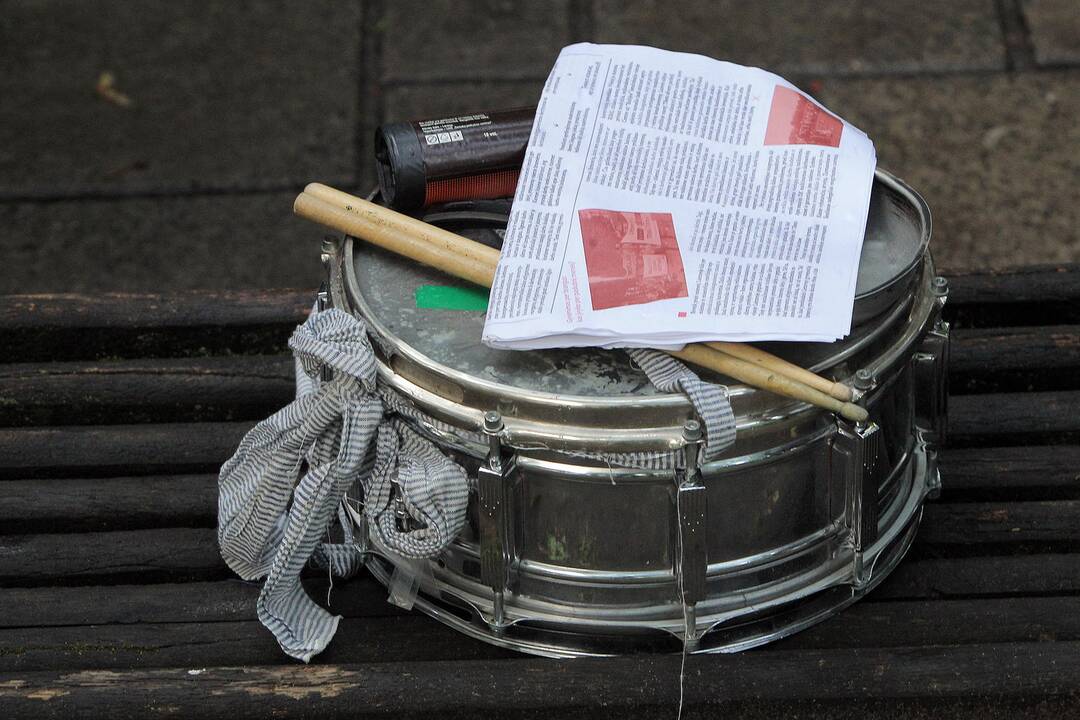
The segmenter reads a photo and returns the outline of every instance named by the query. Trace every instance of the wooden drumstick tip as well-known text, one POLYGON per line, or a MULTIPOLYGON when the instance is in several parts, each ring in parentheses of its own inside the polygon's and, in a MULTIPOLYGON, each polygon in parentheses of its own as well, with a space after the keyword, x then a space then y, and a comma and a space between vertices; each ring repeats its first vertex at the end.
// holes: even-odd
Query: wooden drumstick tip
POLYGON ((841 416, 854 422, 866 422, 869 418, 869 413, 865 408, 850 402, 845 402, 838 411, 841 416))

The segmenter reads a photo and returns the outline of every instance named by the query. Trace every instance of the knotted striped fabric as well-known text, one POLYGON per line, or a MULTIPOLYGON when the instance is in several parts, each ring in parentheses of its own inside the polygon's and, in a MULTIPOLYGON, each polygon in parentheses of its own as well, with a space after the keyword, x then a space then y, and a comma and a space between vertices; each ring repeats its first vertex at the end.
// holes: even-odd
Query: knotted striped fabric
MULTIPOLYGON (((330 642, 341 618, 322 609, 304 592, 299 575, 309 561, 343 578, 360 571, 370 543, 403 558, 431 558, 442 552, 464 527, 470 484, 464 470, 409 424, 420 422, 481 441, 480 434, 451 427, 429 417, 388 388, 377 385, 375 360, 364 321, 340 310, 315 311, 294 333, 288 344, 296 356, 297 399, 253 428, 242 440, 235 454, 223 465, 219 478, 218 541, 226 563, 245 580, 267 577, 257 603, 258 616, 288 655, 307 662, 330 642), (361 486, 367 536, 355 537, 353 517, 343 500, 355 485, 361 486), (341 522, 343 542, 324 542, 335 516, 341 522), (333 379, 325 383, 318 380, 323 366, 333 369, 333 379), (398 522, 401 510, 408 516, 403 526, 398 522)), ((706 433, 705 460, 714 457, 734 440, 735 422, 725 388, 706 383, 669 355, 650 350, 633 350, 629 353, 660 391, 685 393, 704 422, 706 433)), ((616 465, 662 469, 677 466, 682 453, 585 454, 616 465)))
POLYGON ((358 481, 364 490, 365 512, 386 548, 410 557, 428 557, 441 551, 460 531, 464 523, 468 494, 465 472, 428 442, 395 419, 385 422, 383 403, 376 386, 374 357, 363 321, 335 309, 313 314, 295 332, 289 343, 302 369, 298 399, 251 429, 219 473, 218 538, 224 560, 245 580, 267 576, 257 603, 258 618, 274 634, 285 653, 306 662, 323 650, 333 636, 340 618, 319 607, 301 588, 300 573, 310 559, 344 577, 360 569, 367 538, 351 538, 351 522, 344 522, 345 543, 330 544, 323 541, 348 489, 358 481), (397 484, 404 507, 417 526, 409 531, 398 528, 391 504, 393 482, 397 484), (316 385, 312 382, 325 364, 334 370, 332 381, 316 385), (304 459, 309 466, 297 483, 304 459))
POLYGON ((705 430, 705 443, 701 459, 708 461, 715 459, 722 451, 735 442, 736 422, 726 387, 703 381, 687 367, 666 353, 645 349, 627 349, 631 359, 643 370, 650 381, 658 390, 671 393, 680 392, 685 394, 702 420, 705 430))

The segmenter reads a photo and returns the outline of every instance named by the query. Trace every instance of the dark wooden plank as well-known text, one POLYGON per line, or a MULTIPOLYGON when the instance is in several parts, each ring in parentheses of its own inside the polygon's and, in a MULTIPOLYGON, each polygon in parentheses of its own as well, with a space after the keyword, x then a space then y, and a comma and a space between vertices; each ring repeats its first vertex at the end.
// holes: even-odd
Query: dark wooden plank
MULTIPOLYGON (((269 632, 255 620, 242 621, 143 623, 12 628, 0 630, 0 673, 58 670, 122 669, 208 665, 268 665, 293 662, 284 655, 269 632)), ((997 642, 1056 641, 1080 640, 1080 597, 1026 598, 858 603, 832 619, 765 648, 769 653, 800 649, 864 648, 942 646, 997 642)), ((398 661, 428 661, 516 656, 461 634, 417 612, 406 616, 370 616, 344 619, 332 643, 319 658, 320 663, 377 663, 391 657, 398 661)))
POLYGON ((1080 445, 1056 445, 1037 448, 1027 447, 945 448, 940 457, 944 498, 950 501, 961 499, 998 500, 1078 499, 1080 495, 1080 445))
MULTIPOLYGON (((355 665, 207 667, 117 671, 49 672, 11 674, 0 687, 0 699, 14 716, 58 717, 91 713, 104 719, 164 714, 210 718, 310 717, 316 701, 319 717, 475 717, 475 713, 541 717, 552 711, 599 707, 611 711, 662 705, 672 714, 679 698, 680 657, 676 654, 555 662, 543 659, 450 661, 414 663, 389 662, 355 665)), ((1012 697, 1066 695, 1080 692, 1080 642, 1010 643, 973 646, 848 650, 752 652, 739 655, 693 656, 686 661, 685 703, 692 708, 723 710, 729 703, 884 698, 1012 697)))
POLYGON ((16 295, 0 298, 0 362, 28 362, 126 357, 140 358, 238 353, 267 354, 282 352, 294 326, 305 319, 315 296, 311 290, 282 291, 195 291, 165 295, 135 295, 115 294, 87 295, 65 294, 16 295))
MULTIPOLYGON (((234 577, 214 582, 205 582, 0 589, 0 607, 7 608, 0 618, 2 628, 106 624, 209 622, 253 620, 260 583, 242 581, 234 577)), ((1035 556, 1012 555, 962 558, 926 558, 906 560, 862 602, 888 601, 1065 594, 1080 595, 1080 554, 1042 554, 1035 556)), ((351 618, 400 614, 404 612, 386 602, 387 591, 366 572, 348 580, 337 580, 332 584, 318 572, 303 581, 310 595, 323 605, 328 595, 332 612, 351 618)))
POLYGON ((244 433, 253 426, 253 422, 209 422, 142 425, 25 428, 0 429, 0 478, 79 477, 94 477, 149 474, 216 473, 224 461, 232 455, 244 433))
POLYGON ((187 580, 222 579, 233 576, 219 555, 215 531, 211 529, 166 528, 162 529, 94 533, 17 535, 0 537, 0 585, 26 587, 53 584, 71 585, 116 582, 177 582, 187 580))
POLYGON ((826 621, 766 647, 768 651, 793 649, 858 648, 945 645, 965 645, 996 642, 1051 641, 1080 640, 1080 597, 1038 597, 880 602, 859 602, 826 621))
MULTIPOLYGON (((0 535, 0 584, 27 586, 58 584, 94 584, 98 582, 152 581, 163 582, 181 579, 214 579, 232 576, 218 555, 215 531, 209 528, 168 528, 72 534, 0 535)), ((929 552, 936 546, 968 545, 967 554, 994 554, 1000 545, 1020 546, 1034 544, 1054 550, 1080 548, 1080 501, 957 503, 931 503, 927 505, 916 543, 921 552, 929 552)))
POLYGON ((1080 383, 1080 325, 1056 325, 1047 327, 981 328, 957 328, 951 335, 950 378, 950 391, 954 393, 984 392, 1014 390, 1051 390, 1076 389, 1080 383))
POLYGON ((1074 442, 1080 434, 1080 391, 1060 391, 1054 392, 1003 393, 951 396, 949 403, 949 445, 953 447, 968 446, 1042 444, 1074 442))
POLYGON ((217 476, 212 474, 88 479, 46 480, 11 480, 2 484, 3 501, 0 505, 0 534, 76 532, 167 527, 213 527, 216 521, 217 497, 217 476))
MULTIPOLYGON (((234 577, 225 581, 68 587, 0 588, 0 605, 6 609, 0 616, 0 628, 149 623, 207 623, 256 620, 256 602, 262 581, 247 582, 234 577)), ((332 583, 324 574, 314 570, 312 576, 304 579, 302 583, 311 597, 334 613, 348 618, 398 616, 406 612, 387 602, 387 590, 366 571, 349 580, 335 579, 332 583)))
POLYGON ((6 399, 0 407, 0 425, 14 426, 253 420, 262 419, 292 400, 296 391, 292 356, 230 356, 192 359, 133 360, 0 365, 0 396, 6 399))
MULTIPOLYGON (((284 654, 273 635, 256 620, 235 622, 139 624, 6 629, 0 631, 0 674, 42 670, 60 670, 131 669, 153 667, 197 667, 209 665, 233 666, 295 664, 295 660, 284 654)), ((342 621, 332 643, 319 657, 319 663, 376 663, 391 658, 404 662, 421 662, 494 658, 520 659, 517 654, 471 638, 418 613, 393 617, 369 617, 342 621)))
POLYGON ((919 531, 918 542, 925 545, 973 545, 1047 543, 1080 546, 1080 501, 1065 500, 1060 501, 954 503, 929 503, 924 510, 923 521, 919 531))
POLYGON ((1054 487, 1073 488, 1080 486, 1080 445, 1056 445, 1052 447, 1034 448, 1023 446, 980 448, 946 448, 941 452, 940 459, 944 485, 951 489, 1046 488, 1054 487))
POLYGON ((992 327, 1073 324, 1080 323, 1080 265, 1040 265, 949 275, 950 295, 945 317, 962 326, 992 327))
MULTIPOLYGON (((120 357, 155 357, 221 354, 232 352, 265 353, 280 351, 293 327, 305 318, 312 301, 311 290, 282 291, 204 291, 159 295, 93 295, 55 294, 6 296, 0 300, 0 362, 27 362, 120 357)), ((1080 324, 1080 266, 1047 266, 951 277, 951 298, 946 312, 965 323, 985 326, 1080 324)))
POLYGON ((876 588, 867 596, 866 601, 935 598, 964 598, 985 596, 1071 594, 1080 594, 1080 554, 1055 553, 1032 555, 1012 555, 972 557, 907 558, 876 588))
MULTIPOLYGON (((0 425, 76 424, 247 419, 269 414, 291 399, 293 369, 288 355, 272 356, 241 356, 10 364, 0 367, 0 395, 7 399, 0 409, 0 425)), ((1060 326, 1052 328, 988 329, 959 329, 954 337, 951 376, 954 392, 1075 388, 1080 378, 1080 326, 1060 326)))
MULTIPOLYGON (((212 527, 216 521, 217 499, 217 474, 104 478, 10 480, 3 485, 4 501, 0 506, 0 534, 11 534, 124 530, 163 527, 212 527)), ((1028 448, 947 449, 942 453, 944 498, 950 502, 1080 499, 1080 446, 1052 446, 1034 453, 1028 448)))
MULTIPOLYGON (((76 424, 248 419, 269 414, 291 399, 293 369, 289 356, 255 356, 240 356, 9 364, 0 368, 0 395, 7 399, 0 409, 0 425, 76 424)), ((1080 378, 1080 326, 1059 326, 1051 328, 989 329, 960 329, 954 337, 951 373, 954 393, 1005 389, 1018 390, 1074 388, 1080 378)))
POLYGON ((949 275, 950 291, 949 303, 955 307, 974 305, 1053 302, 1060 301, 1080 301, 1080 264, 1037 264, 990 270, 980 270, 967 273, 955 272, 949 275))
MULTIPOLYGON (((0 430, 0 477, 44 477, 62 475, 110 475, 215 471, 233 452, 240 438, 253 423, 188 423, 150 425, 24 428, 0 430)), ((1080 434, 1080 391, 1035 393, 1009 393, 953 397, 950 412, 950 444, 954 446, 1019 445, 1027 443, 1043 444, 1070 440, 1080 434)))

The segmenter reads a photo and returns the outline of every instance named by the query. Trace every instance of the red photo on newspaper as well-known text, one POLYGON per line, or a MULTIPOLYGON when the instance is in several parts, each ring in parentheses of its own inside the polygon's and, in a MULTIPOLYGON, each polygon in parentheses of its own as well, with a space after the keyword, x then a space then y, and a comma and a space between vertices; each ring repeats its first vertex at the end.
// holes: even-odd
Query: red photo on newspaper
POLYGON ((658 300, 687 297, 688 293, 683 264, 676 237, 671 214, 618 211, 599 209, 578 210, 593 311, 652 302, 658 300))
POLYGON ((789 88, 777 85, 774 91, 769 114, 764 145, 777 145, 806 144, 833 147, 839 147, 843 126, 842 121, 826 111, 796 91, 789 88))

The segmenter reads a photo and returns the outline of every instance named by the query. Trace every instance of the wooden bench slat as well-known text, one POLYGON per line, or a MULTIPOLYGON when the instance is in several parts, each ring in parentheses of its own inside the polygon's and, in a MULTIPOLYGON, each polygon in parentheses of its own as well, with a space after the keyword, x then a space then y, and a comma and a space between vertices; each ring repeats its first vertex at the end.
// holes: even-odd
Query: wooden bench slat
MULTIPOLYGON (((108 624, 239 621, 255 619, 255 603, 261 582, 245 582, 233 577, 219 581, 130 585, 66 586, 0 589, 0 607, 7 608, 0 616, 0 628, 108 624)), ((963 599, 993 596, 1080 594, 1080 554, 1042 554, 1034 556, 1010 555, 961 558, 908 558, 861 603, 902 600, 963 599)), ((404 614, 402 610, 386 602, 387 590, 366 572, 347 581, 335 580, 330 596, 332 612, 351 618, 404 614)), ((331 583, 317 573, 303 581, 310 595, 323 606, 331 583)))
POLYGON ((48 328, 77 330, 87 328, 170 328, 255 325, 286 322, 303 322, 314 302, 314 289, 278 289, 274 290, 189 290, 162 294, 102 293, 89 294, 57 293, 6 295, 0 305, 0 333, 19 329, 48 328))
MULTIPOLYGON (((0 627, 18 627, 149 622, 207 622, 252 620, 260 583, 246 582, 234 578, 212 582, 203 582, 65 587, 14 588, 0 589, 0 605, 8 609, 0 618, 0 627)), ((1033 557, 1013 555, 961 558, 910 558, 904 562, 862 602, 991 596, 1071 594, 1080 593, 1080 554, 1041 554, 1033 557)), ((336 580, 330 594, 332 611, 347 617, 399 615, 405 612, 386 602, 387 591, 366 572, 351 580, 336 580)), ((327 579, 316 575, 303 580, 310 595, 322 604, 330 587, 327 579)))
POLYGON ((978 448, 943 448, 940 457, 943 487, 946 492, 957 491, 1012 489, 1020 490, 1057 488, 1062 489, 1080 489, 1080 445, 1056 445, 1045 450, 1022 446, 978 448))
MULTIPOLYGON (((293 398, 292 361, 288 355, 247 355, 239 356, 0 364, 0 395, 6 398, 0 409, 0 425, 84 424, 248 419, 266 416, 293 398)), ((951 365, 951 378, 953 393, 995 390, 1068 389, 1080 384, 1080 326, 958 329, 954 334, 951 365)))
MULTIPOLYGON (((0 364, 0 395, 6 399, 0 407, 0 425, 25 425, 215 421, 262 418, 292 400, 294 391, 292 359, 287 355, 246 355, 238 356, 0 364)), ((1009 390, 1021 391, 1075 389, 1080 381, 1080 325, 994 329, 958 329, 954 335, 950 378, 954 394, 1009 390)))
MULTIPOLYGON (((100 295, 54 294, 4 296, 0 302, 0 362, 52 361, 112 357, 162 357, 281 350, 293 326, 303 321, 313 301, 314 289, 273 291, 192 291, 161 295, 104 294, 100 295)), ((950 276, 951 293, 947 314, 965 324, 992 326, 1064 324, 1080 322, 1080 269, 1076 266, 1040 266, 950 276)))
POLYGON ((1080 264, 1037 264, 1000 269, 952 273, 948 276, 950 287, 949 303, 955 306, 1033 303, 1063 301, 1080 301, 1080 264))
POLYGON ((168 294, 137 295, 109 293, 97 295, 51 294, 5 296, 0 303, 0 362, 28 362, 122 357, 161 357, 211 354, 280 352, 293 328, 305 319, 314 301, 314 290, 263 291, 193 291, 168 294))
MULTIPOLYGON (((212 527, 216 522, 217 500, 217 474, 196 474, 102 478, 8 480, 3 484, 4 501, 0 506, 0 534, 11 534, 124 530, 167 527, 212 527)), ((947 449, 942 452, 944 499, 948 501, 1003 500, 1075 499, 1080 487, 1080 445, 1055 446, 1052 452, 1033 452, 1026 447, 947 449)))
MULTIPOLYGON (((208 667, 128 670, 50 671, 9 675, 0 688, 0 699, 14 715, 66 718, 77 712, 106 711, 108 717, 167 713, 208 718, 310 717, 317 701, 319 716, 465 717, 480 711, 535 717, 559 709, 604 708, 609 711, 662 706, 669 717, 679 698, 679 655, 642 655, 628 657, 553 662, 545 659, 448 661, 413 663, 390 662, 354 665, 208 667)), ((751 702, 756 708, 767 702, 877 698, 947 698, 985 695, 990 687, 996 703, 1007 697, 1068 695, 1080 691, 1080 642, 1036 642, 944 647, 768 652, 689 657, 686 663, 686 706, 716 711, 726 703, 751 702)))
MULTIPOLYGON (((262 582, 247 582, 235 577, 225 580, 202 582, 64 587, 12 588, 0 589, 0 605, 6 609, 0 616, 0 628, 37 627, 81 625, 153 623, 209 623, 256 620, 256 602, 262 582)), ((365 571, 349 580, 335 579, 332 585, 324 574, 316 572, 302 582, 311 597, 334 613, 350 618, 400 616, 407 612, 387 602, 387 590, 365 571)))
POLYGON ((0 585, 26 587, 51 584, 79 585, 121 582, 177 582, 187 580, 225 579, 233 576, 219 554, 215 530, 198 528, 169 528, 145 530, 56 534, 13 535, 0 537, 0 585))
POLYGON ((1080 322, 1080 264, 1031 266, 949 275, 950 289, 949 301, 945 311, 946 317, 961 326, 993 327, 1074 324, 1080 322))
MULTIPOLYGON (((13 628, 0 630, 0 673, 58 670, 121 669, 207 665, 261 665, 290 663, 268 631, 255 620, 235 621, 119 624, 13 628)), ((1064 597, 858 603, 840 615, 761 650, 770 653, 807 650, 964 645, 991 642, 1064 641, 1080 640, 1080 597, 1064 597)), ((320 657, 320 663, 365 663, 386 661, 432 661, 458 659, 501 658, 521 660, 522 656, 469 638, 418 613, 402 616, 369 616, 352 618, 340 624, 333 643, 320 657)))
MULTIPOLYGON (((201 623, 132 624, 5 629, 0 631, 0 674, 46 670, 132 669, 142 667, 193 667, 209 665, 247 665, 292 664, 297 662, 283 653, 274 637, 256 620, 201 623)), ((319 663, 375 663, 388 660, 420 662, 490 658, 519 659, 520 654, 472 639, 419 613, 393 617, 366 617, 340 623, 333 642, 319 657, 319 663)))
POLYGON ((1080 553, 1042 553, 1029 555, 998 555, 963 557, 906 557, 894 570, 864 601, 934 598, 966 598, 984 596, 1071 594, 1080 593, 1080 553))
POLYGON ((1000 393, 952 396, 949 400, 949 447, 997 445, 1045 444, 1057 442, 1074 442, 1080 430, 1080 391, 1060 391, 1056 392, 1000 393))
MULTIPOLYGON (((188 472, 215 472, 235 449, 241 437, 255 422, 169 423, 146 425, 111 425, 0 429, 0 478, 92 475, 96 476, 188 472)), ((1026 443, 1073 442, 1080 433, 1080 390, 1036 393, 999 393, 951 397, 949 425, 951 446, 1021 445, 1026 443)))
MULTIPOLYGON (((208 528, 166 528, 66 534, 0 535, 0 585, 88 584, 126 581, 163 582, 184 579, 218 579, 232 576, 218 554, 215 530, 208 528)), ((930 503, 926 508, 915 546, 968 545, 975 551, 993 554, 995 546, 1034 543, 1072 550, 1073 546, 1080 546, 1080 501, 1040 501, 1034 502, 964 503, 930 503)))
POLYGON ((0 397, 6 398, 0 406, 0 425, 11 426, 253 420, 260 420, 291 401, 295 393, 294 367, 291 356, 241 356, 182 359, 138 360, 0 365, 0 397))
POLYGON ((9 480, 2 484, 3 502, 0 506, 0 534, 77 532, 168 527, 207 527, 216 524, 218 478, 216 474, 200 474, 88 479, 42 480, 9 480))
POLYGON ((87 426, 0 429, 0 478, 73 477, 105 477, 126 475, 194 473, 216 473, 224 461, 233 454, 241 439, 255 422, 236 422, 178 423, 143 425, 87 426))
POLYGON ((916 542, 929 545, 944 544, 979 545, 984 544, 1059 543, 1080 545, 1080 501, 1065 500, 1061 501, 954 503, 928 503, 924 509, 923 520, 916 542))
POLYGON ((1059 325, 1046 327, 974 328, 957 328, 952 331, 949 371, 951 393, 956 394, 978 392, 1076 389, 1080 381, 1080 325, 1059 325))

